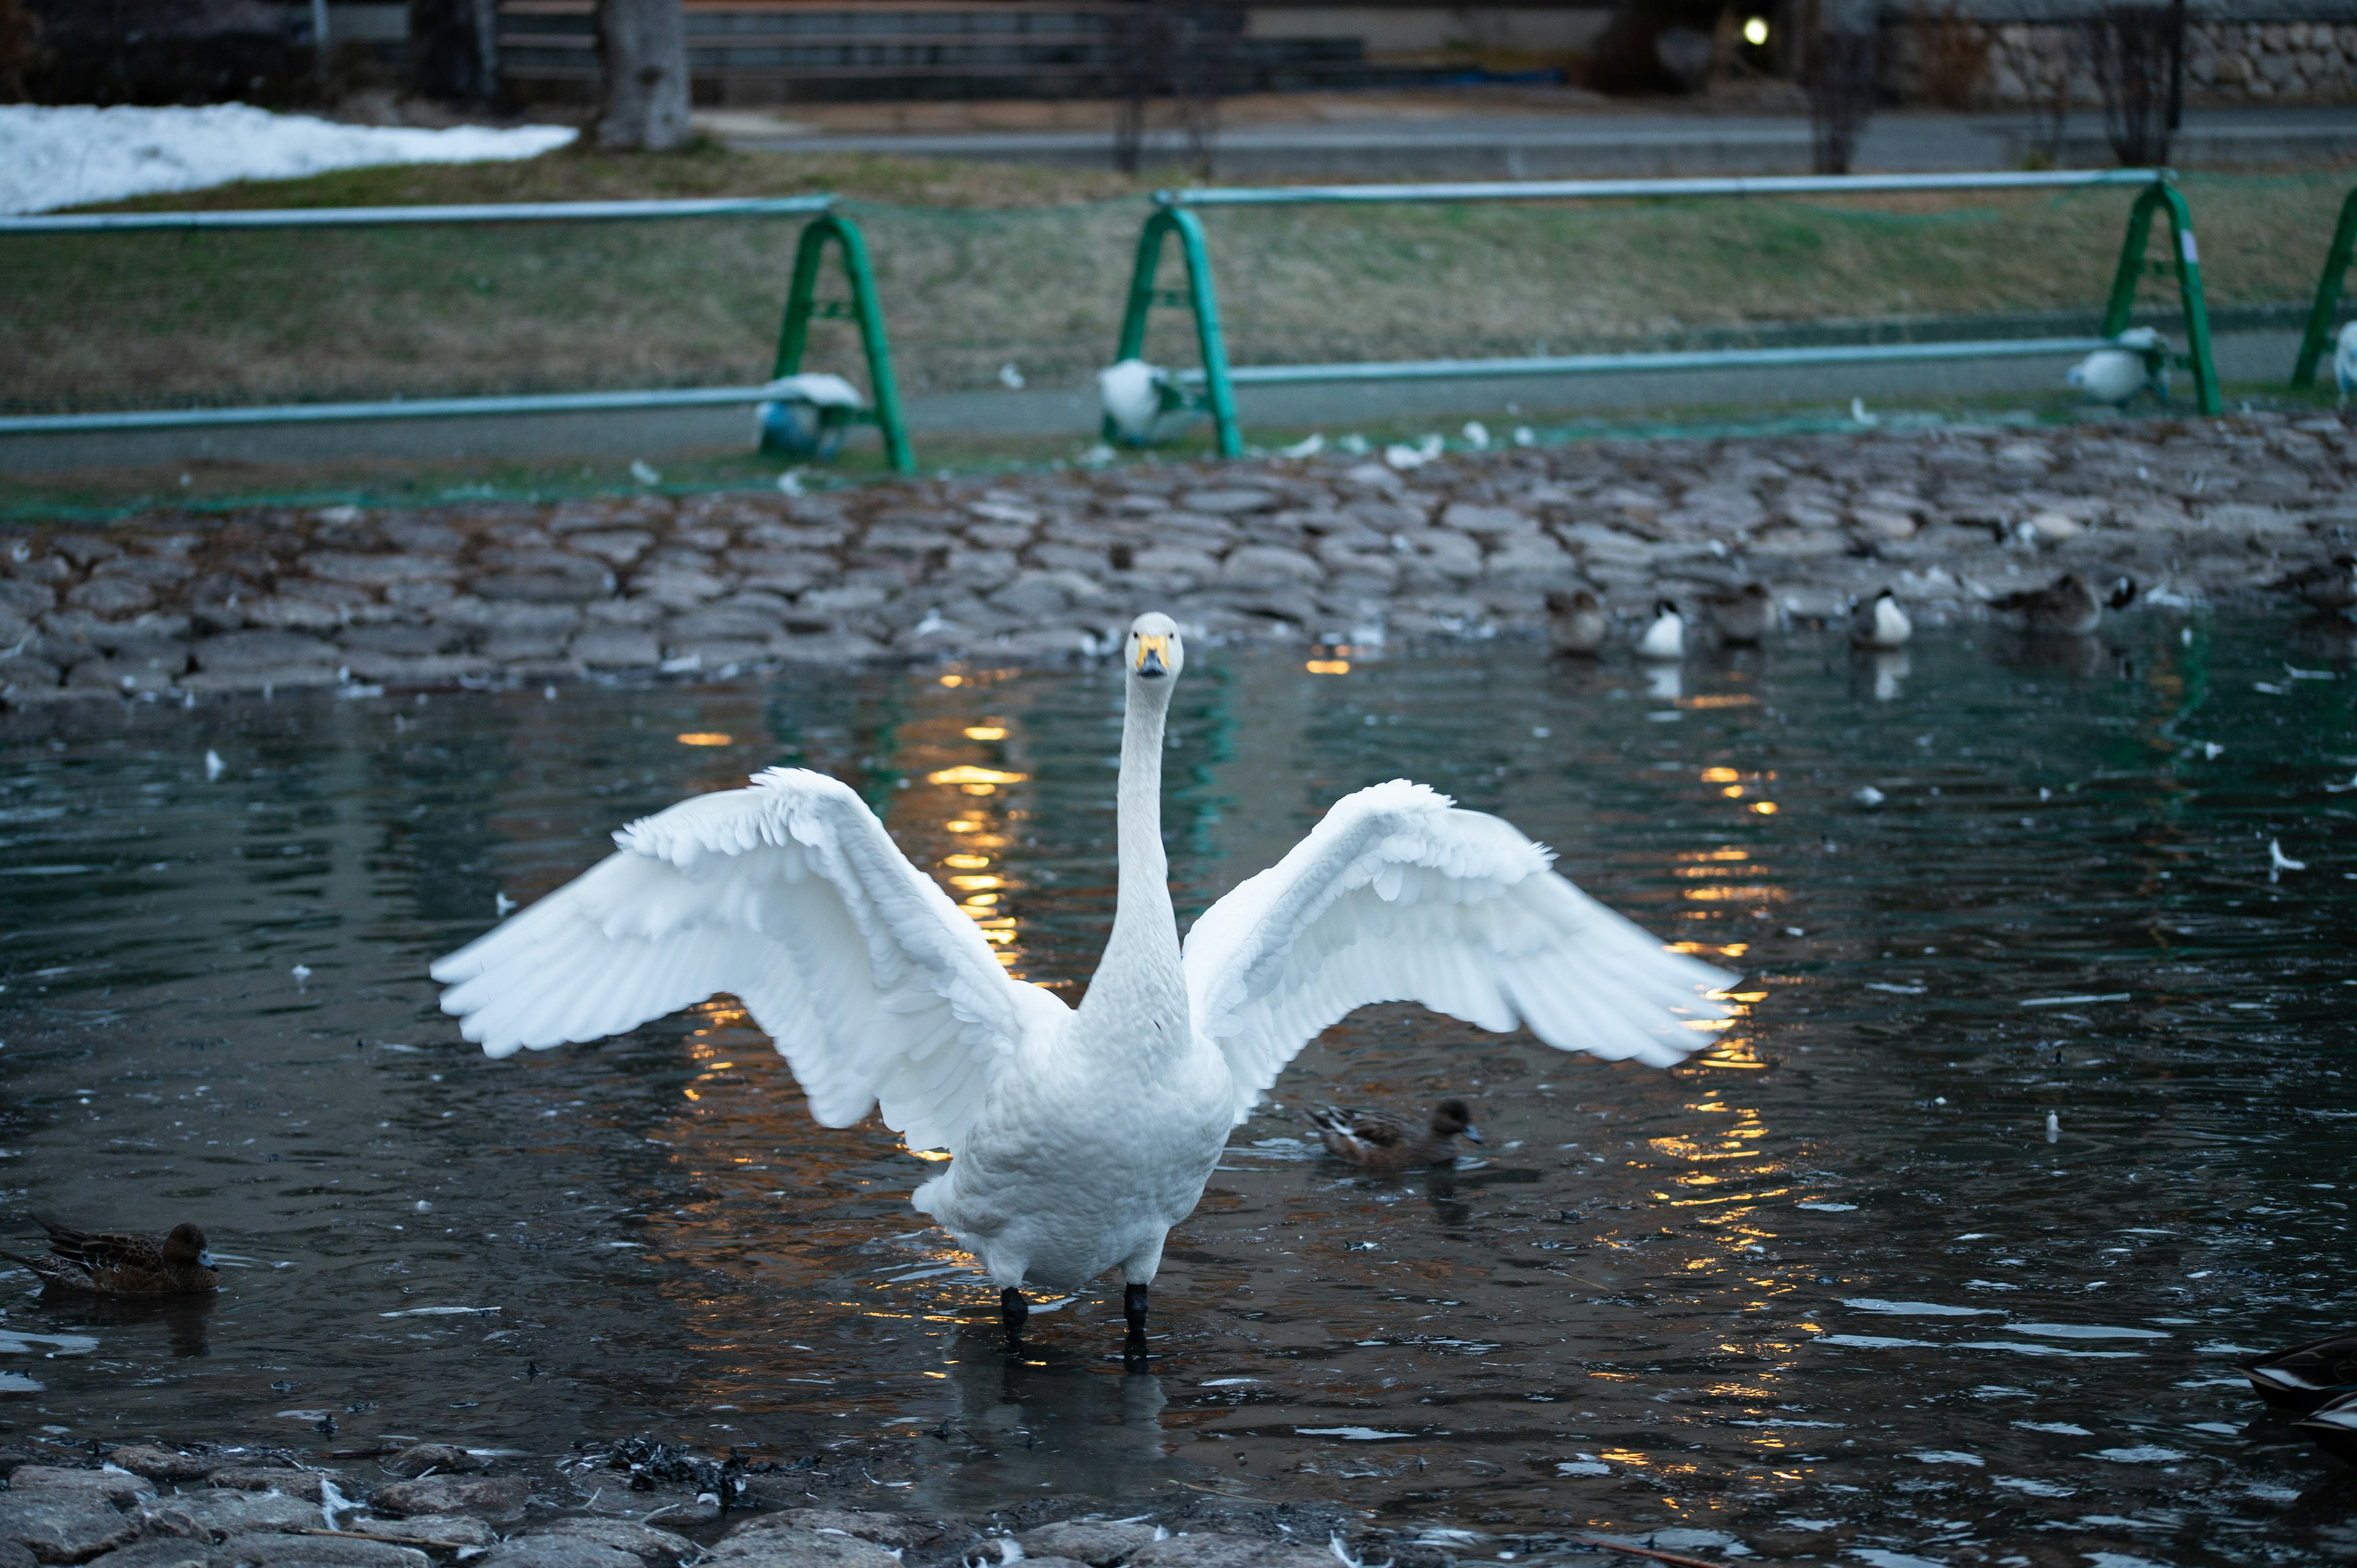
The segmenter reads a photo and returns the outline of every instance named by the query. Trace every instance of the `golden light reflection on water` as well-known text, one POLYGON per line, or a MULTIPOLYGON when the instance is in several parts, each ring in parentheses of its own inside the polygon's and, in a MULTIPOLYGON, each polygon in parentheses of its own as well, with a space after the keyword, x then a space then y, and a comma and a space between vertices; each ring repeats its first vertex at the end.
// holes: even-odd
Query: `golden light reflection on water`
MULTIPOLYGON (((737 1412, 791 1407, 846 1414, 902 1400, 892 1380, 946 1376, 921 1365, 886 1370, 883 1356, 864 1356, 851 1376, 824 1347, 852 1320, 920 1356, 985 1296, 987 1283, 969 1258, 906 1208, 906 1194, 949 1156, 940 1150, 912 1150, 872 1117, 849 1130, 817 1127, 790 1071, 737 998, 721 995, 693 1008, 683 1073, 662 1096, 669 1112, 645 1133, 659 1164, 642 1257, 683 1271, 660 1288, 704 1374, 681 1393, 683 1409, 717 1402, 737 1412), (781 1243, 778 1222, 790 1212, 795 1239, 781 1243)), ((912 711, 898 720, 880 761, 909 783, 885 798, 888 829, 911 861, 937 879, 1016 978, 1022 979, 1024 879, 1005 859, 1029 813, 1024 788, 1034 775, 1022 714, 1003 711, 1007 698, 993 672, 966 671, 911 688, 912 711)), ((699 715, 709 731, 737 736, 737 751, 705 753, 730 777, 697 788, 739 786, 738 758, 768 743, 756 704, 722 702, 699 715)))

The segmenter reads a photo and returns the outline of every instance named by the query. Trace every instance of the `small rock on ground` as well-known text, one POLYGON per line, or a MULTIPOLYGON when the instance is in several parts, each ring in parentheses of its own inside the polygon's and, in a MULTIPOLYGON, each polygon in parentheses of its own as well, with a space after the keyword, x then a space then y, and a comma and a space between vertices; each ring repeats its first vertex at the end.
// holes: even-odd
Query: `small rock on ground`
POLYGON ((109 1462, 156 1482, 178 1482, 202 1478, 219 1466, 219 1460, 210 1455, 187 1454, 157 1446, 142 1444, 118 1447, 107 1455, 109 1462))
POLYGON ((476 1514, 492 1517, 511 1516, 522 1509, 529 1496, 528 1481, 519 1477, 436 1477, 394 1483, 378 1490, 371 1502, 378 1511, 404 1516, 419 1515, 476 1514))
POLYGON ((1090 1564, 1092 1568, 1108 1568, 1124 1562, 1139 1548, 1154 1541, 1157 1531, 1151 1523, 1100 1520, 1071 1520, 1049 1523, 1024 1532, 1017 1538, 1027 1557, 1064 1556, 1090 1564))
POLYGON ((343 1519, 343 1528, 352 1532, 393 1538, 396 1543, 410 1544, 434 1552, 452 1552, 486 1548, 497 1542, 497 1534, 485 1520, 466 1516, 425 1515, 396 1519, 343 1519))
POLYGON ((430 1470, 447 1473, 471 1473, 488 1469, 490 1461, 455 1444, 430 1443, 411 1445, 382 1458, 379 1466, 389 1474, 406 1479, 419 1477, 430 1470))
POLYGON ((683 1536, 630 1520, 591 1517, 557 1520, 535 1532, 535 1536, 560 1536, 580 1539, 630 1554, 650 1568, 670 1568, 684 1559, 695 1556, 701 1549, 683 1536))
POLYGON ((77 1563, 131 1541, 140 1530, 137 1520, 122 1513, 102 1497, 90 1491, 57 1490, 0 1495, 0 1541, 15 1541, 41 1562, 54 1563, 77 1563))
POLYGON ((291 1533, 271 1533, 232 1536, 215 1548, 216 1563, 238 1564, 240 1568, 432 1568, 429 1557, 421 1550, 378 1541, 291 1533))
POLYGON ((219 1568, 215 1559, 216 1547, 208 1540, 165 1536, 145 1538, 91 1560, 88 1568, 219 1568))
POLYGON ((9 1477, 9 1491, 16 1495, 74 1493, 96 1498, 118 1508, 133 1507, 156 1494, 156 1485, 148 1479, 122 1469, 96 1470, 33 1465, 17 1467, 9 1477))
POLYGON ((276 1493, 251 1493, 231 1490, 211 1490, 156 1498, 141 1506, 136 1516, 139 1527, 147 1533, 174 1535, 215 1541, 234 1534, 319 1528, 323 1522, 318 1508, 276 1493))
POLYGON ((539 1534, 509 1540, 469 1562, 478 1568, 641 1568, 641 1560, 634 1554, 584 1537, 560 1534, 539 1534))
POLYGON ((322 1480, 321 1473, 280 1467, 233 1466, 211 1471, 207 1478, 213 1487, 242 1491, 274 1493, 315 1503, 322 1501, 322 1480))
POLYGON ((1291 1543, 1275 1543, 1247 1536, 1224 1534, 1189 1534, 1174 1536, 1139 1547, 1127 1560, 1130 1568, 1330 1568, 1336 1561, 1330 1552, 1291 1543))
POLYGON ((880 1545, 849 1535, 783 1527, 734 1534, 723 1540, 705 1562, 709 1568, 900 1568, 901 1559, 880 1545))

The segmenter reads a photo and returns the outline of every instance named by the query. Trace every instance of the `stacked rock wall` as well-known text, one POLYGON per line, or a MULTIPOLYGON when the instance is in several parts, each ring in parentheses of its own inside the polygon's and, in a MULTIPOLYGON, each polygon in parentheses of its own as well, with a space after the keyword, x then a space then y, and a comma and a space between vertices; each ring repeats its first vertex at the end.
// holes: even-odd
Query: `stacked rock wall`
MULTIPOLYGON (((2196 104, 2338 103, 2357 101, 2357 23, 2195 21, 2188 26, 2187 96, 2196 104)), ((1940 22, 1937 7, 1922 18, 1884 19, 1885 91, 1897 101, 1917 103, 1941 96, 1927 79, 1926 59, 1935 54, 1928 35, 1938 27, 1958 27, 1983 39, 1982 65, 1971 95, 1980 106, 2013 108, 2052 100, 2058 77, 2068 76, 2070 105, 2079 111, 2100 111, 2102 93, 2077 42, 2081 28, 2071 22, 1940 22)))

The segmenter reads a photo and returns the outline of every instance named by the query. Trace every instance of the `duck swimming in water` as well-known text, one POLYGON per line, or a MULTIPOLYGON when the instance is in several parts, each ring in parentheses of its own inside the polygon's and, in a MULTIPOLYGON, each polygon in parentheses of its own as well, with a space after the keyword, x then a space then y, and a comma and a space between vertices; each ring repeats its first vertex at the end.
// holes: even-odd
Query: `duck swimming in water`
POLYGON ((990 1273, 1010 1335, 1024 1323, 1027 1285, 1068 1292, 1118 1268, 1134 1347, 1141 1340, 1167 1232, 1194 1209, 1228 1138, 1308 1042, 1357 1007, 1412 1000, 1489 1029, 1524 1027, 1555 1048, 1669 1066, 1708 1043, 1731 976, 1675 952, 1553 872, 1550 854, 1494 816, 1461 810, 1426 787, 1397 779, 1344 796, 1279 864, 1242 883, 1200 917, 1181 944, 1170 895, 1159 811, 1166 716, 1187 656, 1178 627, 1166 616, 1137 618, 1123 645, 1126 698, 1117 793, 1118 897, 1107 947, 1080 1006, 1010 976, 969 916, 905 855, 850 787, 804 768, 770 768, 742 789, 691 798, 615 834, 619 852, 431 969, 448 986, 441 1004, 492 1057, 614 1035, 724 991, 737 995, 788 1060, 819 1123, 849 1128, 876 1109, 912 1151, 947 1150, 951 1162, 911 1197, 990 1273))
POLYGON ((2289 593, 2319 609, 2332 611, 2347 610, 2357 604, 2357 555, 2342 553, 2289 574, 2269 585, 2276 591, 2289 593))
POLYGON ((1852 645, 1862 649, 1889 650, 1904 647, 1911 638, 1912 625, 1891 589, 1886 586, 1870 601, 1857 605, 1851 614, 1849 625, 1852 645))
POLYGON ((1455 1158, 1459 1137, 1477 1144, 1484 1142, 1463 1101, 1452 1098, 1439 1101, 1424 1126, 1386 1112, 1324 1107, 1308 1113, 1329 1152, 1351 1163, 1375 1169, 1401 1169, 1442 1164, 1455 1158))
POLYGON ((202 1230, 191 1223, 178 1224, 161 1241, 134 1234, 82 1232, 61 1226, 48 1217, 36 1215, 35 1219, 44 1228, 50 1251, 47 1256, 1 1253, 33 1272, 48 1289, 113 1296, 156 1296, 202 1294, 218 1289, 219 1275, 202 1230))
POLYGON ((1777 604, 1766 585, 1754 581, 1714 593, 1704 601, 1721 642, 1735 646, 1758 645, 1775 628, 1779 619, 1777 604))
POLYGON ((1684 619, 1674 602, 1665 599, 1657 603, 1655 616, 1640 637, 1636 649, 1638 656, 1643 659, 1666 662, 1682 660, 1684 650, 1684 619))
POLYGON ((1992 607, 2018 614, 2024 629, 2033 634, 2076 637, 2091 636, 2099 627, 2105 609, 2123 609, 2135 598, 2137 589, 2132 578, 2119 577, 2108 596, 2100 596, 2085 578, 2075 573, 2067 573, 2044 588, 2020 591, 1990 600, 1992 607))
POLYGON ((1585 586, 1566 592, 1559 589, 1546 595, 1547 628, 1550 645, 1557 654, 1593 658, 1600 650, 1609 629, 1608 618, 1595 593, 1585 586))

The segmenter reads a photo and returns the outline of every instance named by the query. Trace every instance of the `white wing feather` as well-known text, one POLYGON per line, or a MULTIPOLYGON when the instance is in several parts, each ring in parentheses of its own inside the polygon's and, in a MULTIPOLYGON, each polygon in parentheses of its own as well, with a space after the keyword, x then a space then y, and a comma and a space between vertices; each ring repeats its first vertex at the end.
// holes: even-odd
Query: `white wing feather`
POLYGON ((1712 1038, 1691 1025, 1728 1015, 1730 1009, 1706 996, 1738 978, 1664 949, 1660 941, 1551 871, 1552 854, 1496 817, 1461 810, 1429 788, 1397 779, 1346 797, 1279 864, 1234 888, 1196 921, 1185 942, 1185 966, 1194 1021, 1222 1050, 1237 1087, 1239 1122, 1311 1037, 1361 1005, 1411 1000, 1493 1031, 1524 1026, 1551 1047, 1670 1066, 1712 1038))
POLYGON ((1070 1011, 1056 997, 1007 977, 977 929, 895 845, 876 816, 848 786, 809 770, 775 768, 756 776, 749 788, 693 798, 614 834, 619 852, 431 969, 449 987, 441 1004, 492 1057, 612 1035, 724 991, 737 994, 790 1063, 822 1125, 852 1126, 874 1105, 913 1147, 959 1149, 993 1075, 1041 1010, 1070 1011))

